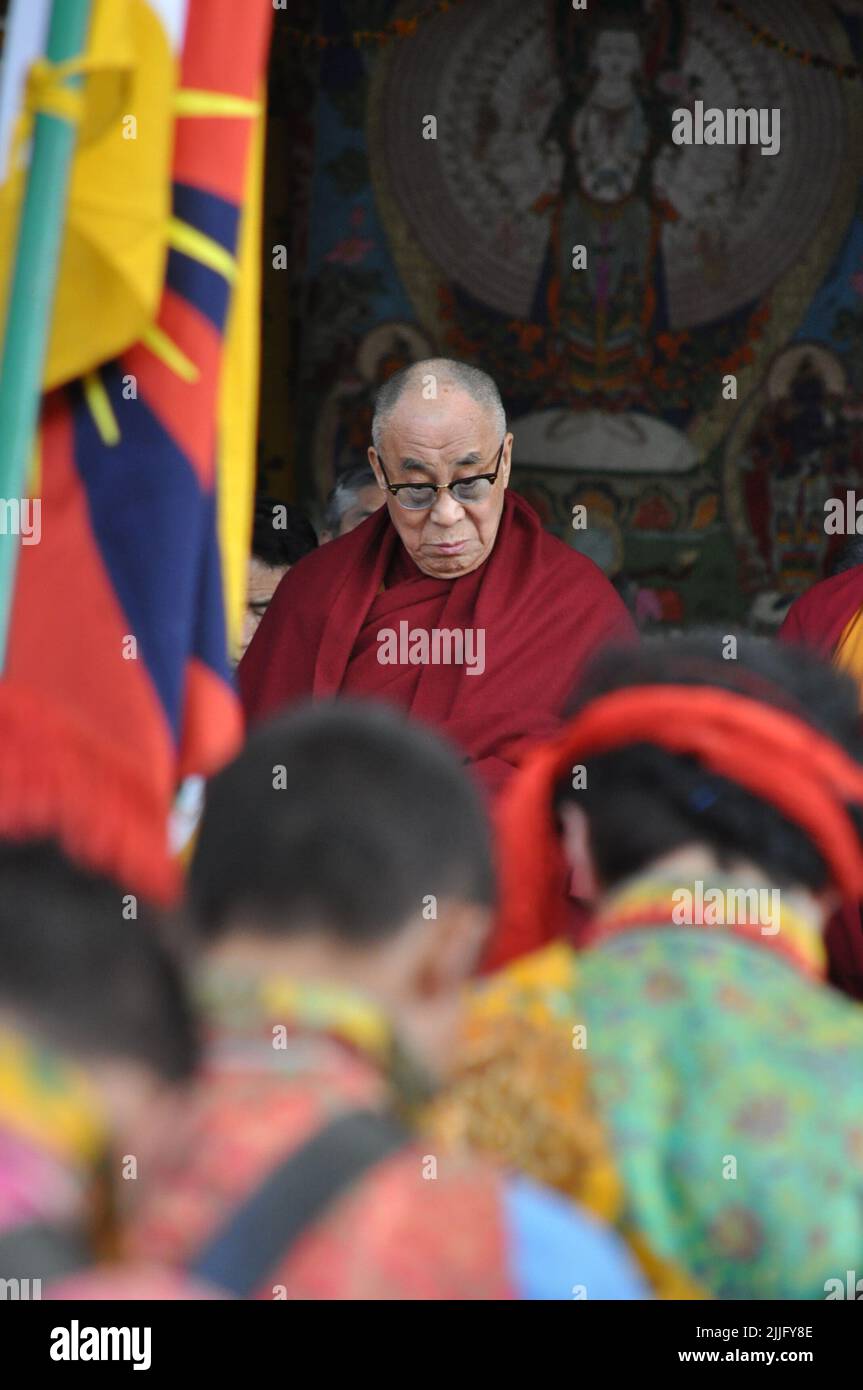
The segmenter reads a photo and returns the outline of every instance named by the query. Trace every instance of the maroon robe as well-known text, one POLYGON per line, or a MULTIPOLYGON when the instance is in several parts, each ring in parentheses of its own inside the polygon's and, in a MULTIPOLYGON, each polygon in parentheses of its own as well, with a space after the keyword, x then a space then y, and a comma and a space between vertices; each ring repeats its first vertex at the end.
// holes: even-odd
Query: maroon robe
POLYGON ((804 645, 830 660, 847 624, 863 604, 863 565, 856 566, 817 583, 793 602, 786 615, 779 632, 780 640, 804 645))
POLYGON ((407 555, 384 507, 352 532, 307 555, 284 576, 238 670, 241 697, 250 723, 303 698, 343 695, 380 698, 442 731, 460 748, 488 792, 495 793, 514 766, 525 742, 554 733, 585 661, 606 641, 632 639, 635 627, 616 591, 593 563, 544 531, 534 511, 517 495, 507 491, 498 534, 489 558, 472 573, 452 580, 425 576, 407 555), (471 674, 468 664, 380 664, 382 631, 398 632, 403 621, 411 632, 484 630, 484 671, 471 674))
MULTIPOLYGON (((806 646, 829 662, 847 625, 863 604, 863 565, 854 567, 817 583, 792 603, 779 631, 779 640, 806 646)), ((863 932, 859 905, 850 902, 832 917, 824 934, 828 955, 828 977, 833 984, 855 998, 863 1000, 863 932)))

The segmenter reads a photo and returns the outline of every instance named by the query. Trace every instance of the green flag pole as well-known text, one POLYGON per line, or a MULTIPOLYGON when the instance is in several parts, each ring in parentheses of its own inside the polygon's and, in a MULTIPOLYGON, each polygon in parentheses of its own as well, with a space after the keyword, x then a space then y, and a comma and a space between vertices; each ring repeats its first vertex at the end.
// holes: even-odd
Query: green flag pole
MULTIPOLYGON (((70 169, 77 133, 75 122, 66 116, 40 111, 35 116, 31 156, 11 278, 0 372, 0 501, 22 502, 40 406, 42 380, 61 245, 70 169)), ((92 0, 53 0, 45 57, 53 65, 79 57, 85 48, 92 0)), ((9 524, 11 507, 4 507, 5 525, 0 528, 0 671, 4 669, 19 539, 9 524)), ((65 86, 80 86, 81 76, 67 78, 65 86)))

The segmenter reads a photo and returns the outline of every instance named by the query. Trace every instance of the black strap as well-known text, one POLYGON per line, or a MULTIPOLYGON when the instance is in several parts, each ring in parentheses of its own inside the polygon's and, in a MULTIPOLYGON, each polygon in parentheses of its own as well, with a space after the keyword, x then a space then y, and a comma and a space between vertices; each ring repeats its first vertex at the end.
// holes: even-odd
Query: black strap
POLYGON ((278 1165, 205 1246, 192 1265, 190 1273, 241 1298, 250 1297, 276 1265, 281 1263, 300 1237, 340 1194, 374 1165, 409 1142, 408 1132, 390 1115, 354 1109, 333 1119, 278 1165))

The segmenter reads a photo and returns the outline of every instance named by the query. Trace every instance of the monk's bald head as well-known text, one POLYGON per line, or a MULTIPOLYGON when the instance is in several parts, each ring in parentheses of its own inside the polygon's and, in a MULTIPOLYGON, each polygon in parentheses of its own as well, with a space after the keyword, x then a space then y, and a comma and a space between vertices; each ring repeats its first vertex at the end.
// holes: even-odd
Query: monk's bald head
POLYGON ((448 405, 451 398, 463 394, 489 415, 495 433, 500 438, 506 433, 506 416, 498 388, 492 377, 480 369, 453 359, 433 358, 414 363, 394 374, 380 389, 377 395, 372 425, 372 443, 380 453, 383 433, 399 405, 410 410, 423 403, 426 414, 434 413, 434 403, 439 400, 442 406, 448 405))
POLYGON ((496 385, 486 372, 449 359, 429 359, 411 365, 384 384, 377 398, 369 460, 380 486, 386 490, 389 515, 407 552, 421 571, 433 577, 456 579, 476 569, 490 554, 498 533, 511 466, 512 435, 507 432, 505 414, 496 385))

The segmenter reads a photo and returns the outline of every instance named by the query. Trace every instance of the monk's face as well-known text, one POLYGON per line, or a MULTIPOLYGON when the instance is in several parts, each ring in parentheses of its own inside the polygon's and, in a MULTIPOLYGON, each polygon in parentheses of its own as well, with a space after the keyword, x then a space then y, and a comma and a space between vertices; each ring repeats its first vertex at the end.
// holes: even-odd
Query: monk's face
MULTIPOLYGON (((407 389, 397 403, 382 433, 380 457, 372 447, 368 457, 379 481, 384 485, 381 457, 390 483, 443 484, 494 472, 501 441, 492 414, 459 388, 441 383, 436 400, 424 400, 420 390, 407 389)), ((422 572, 433 577, 456 578, 473 571, 486 560, 495 542, 510 472, 512 434, 505 434, 498 477, 489 494, 478 502, 459 502, 448 490, 438 492, 433 506, 425 510, 408 510, 391 493, 386 494, 389 515, 409 555, 422 572)))

